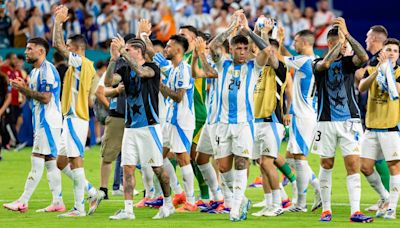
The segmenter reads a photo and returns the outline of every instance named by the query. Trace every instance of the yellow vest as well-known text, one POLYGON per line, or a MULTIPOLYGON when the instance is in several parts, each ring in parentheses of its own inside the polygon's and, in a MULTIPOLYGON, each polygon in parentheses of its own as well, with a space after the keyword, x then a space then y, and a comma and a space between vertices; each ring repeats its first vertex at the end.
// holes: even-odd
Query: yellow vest
MULTIPOLYGON (((374 80, 368 92, 368 97, 366 117, 366 127, 376 129, 384 129, 396 127, 400 120, 400 103, 399 99, 395 100, 391 100, 388 93, 380 89, 376 80, 374 80)), ((368 66, 367 70, 370 75, 375 71, 376 67, 368 66)), ((398 67, 394 72, 396 79, 400 77, 400 67, 398 67)))
MULTIPOLYGON (((84 120, 89 120, 89 107, 88 103, 89 95, 91 87, 92 80, 96 72, 93 65, 93 62, 81 55, 82 61, 78 94, 77 99, 76 99, 74 108, 77 116, 84 120)), ((69 66, 69 67, 65 74, 62 96, 61 104, 62 108, 62 112, 64 116, 67 115, 71 108, 72 96, 72 89, 73 81, 75 80, 74 75, 75 69, 73 66, 69 66)))
MULTIPOLYGON (((264 66, 261 75, 258 80, 256 86, 254 93, 254 114, 255 118, 266 118, 271 116, 274 112, 277 106, 277 100, 276 96, 277 90, 276 74, 274 69, 270 66, 264 66)), ((283 103, 284 101, 283 96, 287 81, 286 79, 281 86, 280 97, 281 97, 279 107, 281 109, 281 113, 283 113, 283 103)), ((286 78, 289 76, 286 74, 286 78)))

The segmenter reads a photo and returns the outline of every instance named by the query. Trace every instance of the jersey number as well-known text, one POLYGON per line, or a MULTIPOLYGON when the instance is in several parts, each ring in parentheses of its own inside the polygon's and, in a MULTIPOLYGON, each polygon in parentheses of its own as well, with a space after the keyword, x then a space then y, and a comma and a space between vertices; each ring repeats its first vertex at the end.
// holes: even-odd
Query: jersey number
POLYGON ((233 86, 234 88, 234 86, 238 88, 236 89, 239 90, 240 88, 241 82, 240 80, 230 79, 230 83, 228 89, 230 90, 234 90, 233 86))
POLYGON ((317 142, 321 140, 321 131, 317 131, 316 133, 317 133, 315 141, 317 141, 317 142))

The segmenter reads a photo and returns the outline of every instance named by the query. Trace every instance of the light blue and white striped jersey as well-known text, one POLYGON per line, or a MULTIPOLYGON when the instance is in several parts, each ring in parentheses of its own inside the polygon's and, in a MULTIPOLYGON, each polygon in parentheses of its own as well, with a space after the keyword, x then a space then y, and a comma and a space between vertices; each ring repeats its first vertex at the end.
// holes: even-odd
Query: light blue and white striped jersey
POLYGON ((316 110, 315 105, 316 101, 315 90, 315 78, 313 74, 312 67, 312 62, 317 57, 313 56, 298 55, 300 56, 284 57, 284 62, 288 68, 294 68, 295 71, 293 81, 292 99, 292 103, 290 109, 290 113, 301 118, 301 117, 312 118, 316 118, 316 110))
POLYGON ((232 60, 224 58, 215 64, 219 75, 218 80, 218 99, 217 122, 232 124, 254 121, 253 102, 253 96, 256 83, 258 78, 262 71, 262 67, 257 64, 255 60, 251 60, 244 64, 240 65, 234 64, 232 60))
POLYGON ((104 42, 117 36, 117 24, 118 22, 116 18, 114 17, 108 22, 103 24, 107 16, 103 13, 97 17, 97 23, 99 27, 98 34, 98 42, 104 42))
POLYGON ((168 77, 167 86, 171 89, 175 91, 179 89, 186 89, 186 92, 182 100, 178 103, 174 101, 169 97, 166 102, 167 110, 167 116, 166 121, 170 123, 179 127, 184 130, 194 130, 195 128, 194 104, 193 100, 194 86, 194 80, 191 74, 191 66, 182 60, 180 64, 176 67, 171 70, 168 77))
MULTIPOLYGON (((210 85, 208 93, 206 106, 207 108, 207 124, 213 124, 217 122, 217 113, 219 96, 218 89, 218 78, 207 78, 207 84, 210 85)), ((208 58, 207 60, 210 66, 215 69, 217 70, 215 64, 212 60, 208 58)))
POLYGON ((60 99, 60 93, 61 83, 59 74, 57 70, 53 64, 46 60, 41 64, 40 68, 34 68, 30 73, 30 88, 35 91, 42 92, 48 92, 52 93, 51 99, 49 103, 47 104, 42 103, 34 99, 31 99, 33 128, 35 131, 41 128, 62 128, 62 119, 60 99))
POLYGON ((27 11, 33 7, 37 7, 41 12, 42 15, 49 13, 50 13, 50 5, 60 2, 56 0, 17 0, 13 3, 15 4, 15 9, 17 9, 21 7, 26 9, 27 11))

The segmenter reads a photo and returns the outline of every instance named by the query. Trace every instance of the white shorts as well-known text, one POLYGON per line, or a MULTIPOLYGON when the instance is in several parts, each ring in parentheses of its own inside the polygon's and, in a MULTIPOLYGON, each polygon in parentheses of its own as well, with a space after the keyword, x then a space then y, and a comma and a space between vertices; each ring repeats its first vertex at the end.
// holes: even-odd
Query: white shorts
POLYGON ((366 130, 362 138, 361 143, 361 157, 376 160, 380 160, 384 159, 387 161, 393 161, 400 160, 400 131, 382 132, 376 131, 366 130))
POLYGON ((307 156, 311 147, 313 141, 315 129, 317 123, 316 119, 304 118, 300 118, 293 115, 291 123, 289 130, 289 139, 287 147, 287 151, 288 151, 292 154, 301 154, 307 156))
POLYGON ((349 155, 360 155, 360 139, 362 135, 362 126, 359 119, 356 120, 338 121, 322 121, 317 123, 317 126, 312 149, 312 153, 318 154, 322 157, 330 158, 335 157, 337 144, 341 149, 343 158, 349 155))
POLYGON ((157 167, 162 166, 163 163, 161 133, 160 125, 154 125, 138 128, 125 128, 122 143, 121 165, 129 165, 136 166, 136 165, 157 167))
POLYGON ((254 138, 254 128, 253 123, 247 123, 231 124, 219 123, 217 127, 216 133, 217 149, 215 156, 216 160, 222 158, 232 155, 234 155, 242 157, 251 158, 252 154, 254 138))
POLYGON ((169 148, 170 152, 177 153, 190 153, 193 135, 193 130, 184 130, 178 126, 170 124, 171 123, 165 123, 165 124, 162 131, 163 135, 163 147, 169 148))
POLYGON ((197 151, 206 154, 211 155, 215 155, 217 149, 216 132, 218 124, 205 124, 202 130, 197 147, 197 151))
POLYGON ((51 128, 47 126, 46 127, 40 128, 35 131, 33 144, 32 153, 35 153, 45 155, 49 155, 52 157, 56 158, 58 154, 60 148, 61 134, 61 128, 51 128))
POLYGON ((63 127, 61 135, 61 142, 60 151, 59 155, 70 157, 84 157, 84 151, 88 133, 88 129, 89 125, 88 121, 75 117, 65 117, 63 121, 63 127))
POLYGON ((285 135, 285 129, 283 125, 279 123, 271 122, 259 122, 258 123, 256 119, 255 128, 255 132, 254 147, 253 152, 252 159, 257 159, 262 156, 266 156, 270 157, 277 158, 280 148, 281 143, 285 135))

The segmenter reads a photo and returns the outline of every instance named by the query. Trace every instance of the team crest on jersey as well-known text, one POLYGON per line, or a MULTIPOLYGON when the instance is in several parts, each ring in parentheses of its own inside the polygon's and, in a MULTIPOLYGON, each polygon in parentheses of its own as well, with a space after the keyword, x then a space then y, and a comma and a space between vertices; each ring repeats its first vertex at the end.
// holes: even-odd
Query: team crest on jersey
POLYGON ((235 70, 234 73, 234 77, 239 77, 240 75, 240 70, 235 70))

